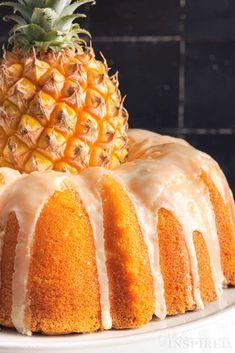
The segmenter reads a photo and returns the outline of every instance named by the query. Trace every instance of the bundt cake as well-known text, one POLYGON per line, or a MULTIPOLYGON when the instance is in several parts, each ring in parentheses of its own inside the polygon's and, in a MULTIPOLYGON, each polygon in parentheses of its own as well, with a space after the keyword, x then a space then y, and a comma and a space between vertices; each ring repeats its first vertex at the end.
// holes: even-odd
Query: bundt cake
POLYGON ((14 327, 20 332, 29 335, 33 332, 42 332, 50 335, 77 332, 90 332, 98 330, 133 328, 146 324, 155 316, 162 320, 168 315, 174 315, 201 308, 210 301, 220 298, 224 286, 235 285, 235 214, 233 197, 225 178, 217 163, 208 155, 197 150, 182 140, 142 130, 129 130, 129 156, 127 162, 111 171, 101 167, 91 167, 76 176, 54 171, 23 174, 9 168, 0 168, 0 259, 1 263, 0 282, 0 325, 14 327))

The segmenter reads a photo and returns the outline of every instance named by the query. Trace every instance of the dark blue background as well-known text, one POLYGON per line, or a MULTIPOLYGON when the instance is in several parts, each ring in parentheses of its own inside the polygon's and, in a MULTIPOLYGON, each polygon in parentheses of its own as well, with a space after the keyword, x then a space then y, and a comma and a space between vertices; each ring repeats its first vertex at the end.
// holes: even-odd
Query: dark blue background
MULTIPOLYGON (((120 74, 120 84, 123 94, 127 94, 126 106, 130 114, 130 126, 145 128, 186 138, 191 143, 215 157, 221 165, 235 192, 235 10, 235 0, 150 0, 146 1, 130 0, 97 0, 97 5, 91 7, 87 6, 88 20, 81 24, 90 30, 93 35, 93 44, 97 52, 102 51, 113 71, 119 70, 120 74)), ((5 23, 1 33, 1 42, 3 42, 9 27, 5 23)))

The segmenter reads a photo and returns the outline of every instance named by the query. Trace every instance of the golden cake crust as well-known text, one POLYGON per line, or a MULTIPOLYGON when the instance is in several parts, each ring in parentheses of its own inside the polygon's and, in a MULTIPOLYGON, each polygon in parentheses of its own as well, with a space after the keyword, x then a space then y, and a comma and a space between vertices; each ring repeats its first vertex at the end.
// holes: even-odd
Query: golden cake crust
POLYGON ((101 328, 101 319, 99 287, 95 257, 95 250, 91 226, 86 212, 77 195, 71 190, 55 193, 44 208, 41 214, 36 227, 32 251, 28 287, 28 298, 30 302, 31 326, 31 331, 41 331, 48 334, 78 332, 88 332, 95 331, 101 328), (57 217, 62 214, 64 217, 57 217))
POLYGON ((55 172, 24 175, 4 167, 0 173, 0 218, 1 230, 0 241, 1 253, 0 324, 9 327, 16 327, 21 333, 42 332, 49 335, 88 332, 112 328, 121 329, 138 327, 150 321, 154 315, 163 317, 191 311, 220 297, 223 284, 235 285, 235 243, 234 202, 224 176, 214 161, 184 143, 149 133, 146 138, 144 132, 135 142, 135 134, 131 132, 130 161, 112 172, 99 168, 90 169, 76 177, 55 172), (198 206, 207 205, 208 215, 198 214, 198 206), (187 214, 194 223, 194 215, 197 221, 192 225, 184 221, 187 214), (199 223, 201 218, 204 226, 204 231, 199 223), (174 201, 179 208, 174 208, 174 201))

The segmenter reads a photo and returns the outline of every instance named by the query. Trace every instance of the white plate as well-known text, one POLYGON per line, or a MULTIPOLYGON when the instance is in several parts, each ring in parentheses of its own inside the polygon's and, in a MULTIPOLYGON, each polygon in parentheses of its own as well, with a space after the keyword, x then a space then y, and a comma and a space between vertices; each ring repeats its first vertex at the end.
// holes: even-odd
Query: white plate
MULTIPOLYGON (((190 348, 190 352, 196 347, 207 344, 205 340, 211 339, 208 345, 217 345, 218 334, 222 333, 224 328, 226 328, 222 338, 226 340, 220 344, 227 346, 226 353, 233 349, 235 333, 235 288, 231 288, 224 291, 222 299, 209 304, 205 309, 173 317, 169 317, 162 321, 154 320, 147 325, 141 328, 132 330, 121 330, 117 331, 113 330, 89 334, 76 334, 64 336, 49 337, 40 335, 35 335, 31 337, 26 337, 18 334, 11 330, 2 329, 0 333, 0 353, 50 352, 90 352, 95 353, 104 352, 123 352, 123 345, 127 345, 124 352, 143 352, 143 349, 148 347, 148 353, 155 352, 158 346, 158 352, 176 351, 180 347, 180 352, 185 351, 186 348, 190 348), (190 342, 185 342, 181 340, 180 344, 176 341, 177 337, 184 337, 187 332, 191 332, 188 337, 190 342), (197 332, 197 340, 196 342, 194 336, 197 332), (200 336, 203 331, 204 338, 200 336), (215 336, 216 328, 218 331, 215 336), (201 344, 201 339, 204 340, 201 344)), ((204 352, 206 350, 199 350, 204 352)))

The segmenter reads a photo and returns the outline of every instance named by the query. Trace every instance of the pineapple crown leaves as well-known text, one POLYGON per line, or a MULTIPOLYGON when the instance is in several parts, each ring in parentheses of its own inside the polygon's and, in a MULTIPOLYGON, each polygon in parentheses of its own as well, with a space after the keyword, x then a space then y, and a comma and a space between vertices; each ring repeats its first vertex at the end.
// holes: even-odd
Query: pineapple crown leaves
POLYGON ((88 3, 95 4, 95 0, 17 0, 15 1, 5 1, 0 3, 0 6, 6 6, 14 8, 14 13, 15 14, 3 17, 7 21, 12 20, 17 24, 10 30, 9 44, 16 48, 19 48, 25 52, 33 50, 37 52, 51 49, 57 52, 64 48, 76 48, 86 44, 85 40, 78 36, 82 34, 91 37, 89 32, 81 28, 79 24, 73 22, 79 18, 85 18, 86 15, 79 13, 73 13, 81 6, 88 3))

